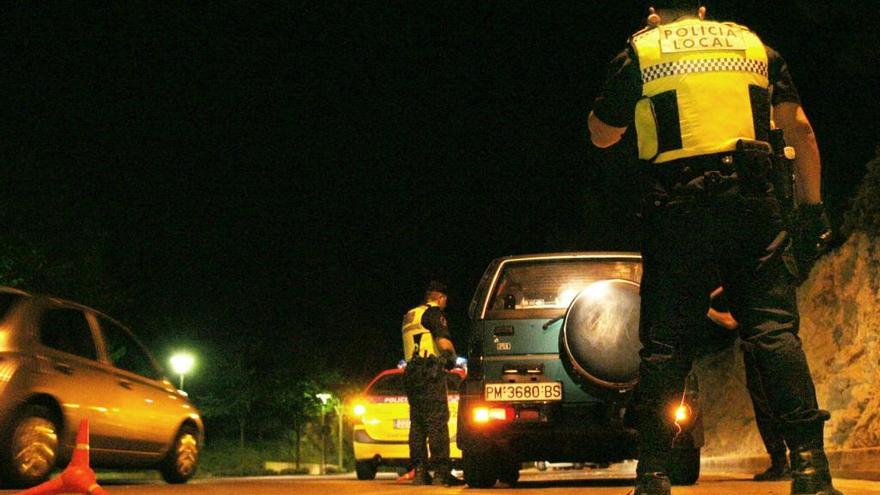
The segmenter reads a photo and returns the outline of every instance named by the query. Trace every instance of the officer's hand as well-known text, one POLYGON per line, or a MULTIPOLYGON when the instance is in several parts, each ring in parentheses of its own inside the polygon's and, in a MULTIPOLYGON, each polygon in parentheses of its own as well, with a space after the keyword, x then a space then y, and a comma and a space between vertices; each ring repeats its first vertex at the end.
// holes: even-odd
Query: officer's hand
POLYGON ((806 278, 816 261, 828 248, 832 235, 831 227, 823 203, 807 204, 799 206, 796 213, 797 222, 794 243, 795 258, 802 278, 806 278))
POLYGON ((441 349, 440 354, 440 360, 445 369, 450 370, 454 368, 456 363, 457 357, 456 353, 447 349, 441 349))

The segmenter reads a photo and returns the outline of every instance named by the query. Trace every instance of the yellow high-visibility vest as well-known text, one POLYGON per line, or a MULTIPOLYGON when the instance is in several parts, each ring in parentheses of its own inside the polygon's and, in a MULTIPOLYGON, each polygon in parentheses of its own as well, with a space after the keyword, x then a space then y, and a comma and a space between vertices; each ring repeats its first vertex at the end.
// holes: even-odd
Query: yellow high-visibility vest
POLYGON ((406 313, 403 320, 402 331, 404 354, 404 359, 410 361, 414 356, 428 357, 437 356, 436 346, 430 330, 423 326, 421 322, 424 314, 429 308, 438 306, 436 303, 426 303, 410 310, 406 313))
POLYGON ((770 117, 770 102, 767 52, 761 40, 744 26, 690 18, 677 21, 641 31, 633 36, 630 41, 638 58, 643 87, 642 97, 636 105, 635 122, 640 159, 661 163, 678 159, 735 150, 737 140, 744 139, 767 141, 770 117))

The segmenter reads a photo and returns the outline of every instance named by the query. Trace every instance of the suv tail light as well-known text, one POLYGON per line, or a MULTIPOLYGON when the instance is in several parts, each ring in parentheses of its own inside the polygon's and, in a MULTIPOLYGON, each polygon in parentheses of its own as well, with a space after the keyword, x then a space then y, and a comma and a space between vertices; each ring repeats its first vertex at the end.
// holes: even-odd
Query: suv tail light
POLYGON ((510 406, 502 407, 497 407, 477 406, 471 409, 471 419, 474 424, 486 424, 502 422, 509 422, 513 420, 515 415, 514 409, 510 406))

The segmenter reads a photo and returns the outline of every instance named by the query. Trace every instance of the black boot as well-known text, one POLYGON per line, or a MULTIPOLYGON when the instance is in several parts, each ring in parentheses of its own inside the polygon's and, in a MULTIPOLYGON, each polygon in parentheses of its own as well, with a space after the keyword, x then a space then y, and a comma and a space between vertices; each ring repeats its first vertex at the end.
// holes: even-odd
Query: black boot
POLYGON ((465 482, 452 475, 451 470, 439 470, 434 474, 433 481, 433 485, 452 486, 460 486, 465 484, 465 482))
POLYGON ((781 455, 775 454, 771 456, 771 466, 763 472, 754 476, 754 481, 770 481, 791 480, 791 469, 785 451, 781 455))
POLYGON ((636 486, 633 495, 671 495, 671 484, 667 474, 660 472, 652 472, 639 475, 636 480, 636 486))
POLYGON ((432 483, 432 479, 426 468, 422 466, 415 467, 414 477, 412 483, 415 485, 429 485, 432 483))
POLYGON ((792 453, 792 472, 791 495, 844 495, 833 487, 827 458, 823 449, 802 449, 792 453))

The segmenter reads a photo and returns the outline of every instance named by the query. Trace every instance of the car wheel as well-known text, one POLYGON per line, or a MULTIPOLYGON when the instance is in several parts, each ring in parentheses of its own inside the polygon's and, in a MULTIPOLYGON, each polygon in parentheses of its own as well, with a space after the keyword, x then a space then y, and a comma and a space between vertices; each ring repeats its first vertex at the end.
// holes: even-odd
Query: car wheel
POLYGON ((375 479, 377 472, 378 466, 374 460, 366 460, 364 461, 356 461, 356 474, 358 480, 371 480, 375 479))
POLYGON ((161 477, 168 483, 173 484, 185 483, 196 473, 200 453, 199 434, 197 429, 185 424, 179 431, 160 468, 161 477))
POLYGON ((698 480, 700 472, 700 458, 701 456, 699 448, 676 448, 672 450, 668 472, 671 483, 675 485, 693 485, 698 480))
POLYGON ((511 486, 515 485, 518 481, 520 476, 520 463, 511 463, 499 469, 498 473, 498 477, 499 481, 511 486))
POLYGON ((462 452, 462 464, 465 482, 472 488, 488 488, 493 487, 497 479, 496 465, 492 462, 493 458, 489 452, 473 449, 468 449, 462 452))
POLYGON ((7 432, 3 435, 2 460, 0 464, 0 474, 5 482, 14 486, 25 487, 36 485, 48 479, 56 464, 59 450, 58 423, 49 409, 40 405, 25 405, 16 415, 7 432))

